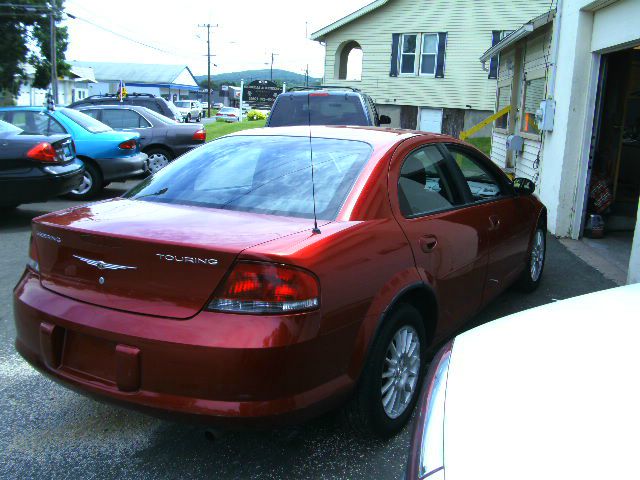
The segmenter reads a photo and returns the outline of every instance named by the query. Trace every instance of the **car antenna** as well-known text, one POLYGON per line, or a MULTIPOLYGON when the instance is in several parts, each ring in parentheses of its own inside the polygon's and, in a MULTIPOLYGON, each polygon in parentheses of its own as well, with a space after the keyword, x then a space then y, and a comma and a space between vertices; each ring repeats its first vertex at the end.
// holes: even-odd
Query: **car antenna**
POLYGON ((315 187, 314 174, 313 154, 312 143, 311 119, 310 98, 310 93, 307 94, 308 112, 309 141, 310 153, 311 172, 312 186, 313 212, 314 220, 314 227, 311 232, 315 234, 319 234, 322 232, 318 227, 316 209, 315 187))

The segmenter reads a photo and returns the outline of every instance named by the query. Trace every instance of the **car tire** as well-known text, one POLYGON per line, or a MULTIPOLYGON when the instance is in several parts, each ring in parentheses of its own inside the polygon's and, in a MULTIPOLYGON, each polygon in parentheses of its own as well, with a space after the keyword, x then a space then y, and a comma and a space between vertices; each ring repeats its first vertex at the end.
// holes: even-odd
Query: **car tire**
POLYGON ((393 308, 384 321, 378 334, 374 340, 369 356, 358 383, 354 397, 344 409, 345 418, 355 431, 367 436, 389 437, 400 431, 411 417, 413 410, 418 399, 426 363, 427 337, 422 315, 412 304, 400 303, 393 308), (410 333, 409 348, 403 348, 404 352, 397 350, 403 338, 407 338, 410 333), (411 395, 403 398, 407 393, 411 395))
POLYGON ((541 281, 546 257, 546 229, 544 223, 538 223, 532 239, 530 247, 527 256, 527 261, 526 266, 515 286, 521 291, 525 293, 530 293, 537 289, 541 281))
POLYGON ((202 114, 198 114, 198 116, 196 120, 196 122, 199 122, 197 123, 201 122, 202 116, 202 114))
POLYGON ((84 162, 85 166, 83 181, 79 187, 66 194, 65 197, 72 199, 84 200, 85 199, 90 199, 96 196, 104 187, 104 182, 102 176, 102 174, 98 168, 89 162, 84 162))
POLYGON ((190 123, 191 121, 191 114, 188 114, 185 120, 185 123, 190 123))
POLYGON ((149 173, 153 174, 160 170, 166 166, 172 161, 174 157, 168 150, 161 148, 151 148, 144 151, 148 156, 149 173))

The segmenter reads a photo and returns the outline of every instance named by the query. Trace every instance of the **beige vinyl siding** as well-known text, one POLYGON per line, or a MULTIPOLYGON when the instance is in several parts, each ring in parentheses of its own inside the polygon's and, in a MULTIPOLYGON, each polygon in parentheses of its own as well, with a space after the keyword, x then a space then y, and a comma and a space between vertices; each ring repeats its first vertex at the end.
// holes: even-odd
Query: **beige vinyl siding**
POLYGON ((499 132, 494 129, 492 134, 491 155, 491 160, 501 168, 506 168, 506 142, 507 134, 499 132))
POLYGON ((521 177, 528 178, 532 180, 534 179, 536 171, 535 166, 536 159, 540 148, 540 142, 536 140, 525 139, 522 153, 515 158, 515 177, 521 177))
POLYGON ((514 30, 530 19, 543 13, 549 6, 548 0, 391 0, 389 3, 349 23, 326 35, 325 84, 350 85, 369 93, 377 103, 443 108, 464 108, 468 105, 477 110, 494 110, 496 80, 489 80, 478 59, 491 45, 492 30, 514 30), (445 78, 389 76, 391 53, 392 33, 424 33, 448 32, 445 65, 445 78), (335 73, 336 49, 349 39, 359 43, 363 52, 362 80, 358 81, 337 80, 335 73))

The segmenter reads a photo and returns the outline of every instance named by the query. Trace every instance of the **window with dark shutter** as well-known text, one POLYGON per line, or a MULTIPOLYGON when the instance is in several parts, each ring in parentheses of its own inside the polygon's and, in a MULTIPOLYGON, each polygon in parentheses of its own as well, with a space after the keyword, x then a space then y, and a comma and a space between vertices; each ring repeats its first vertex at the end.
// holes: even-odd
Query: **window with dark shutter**
MULTIPOLYGON (((497 79, 498 75, 499 59, 498 55, 494 55, 490 60, 489 72, 488 77, 490 79, 497 79)), ((502 36, 502 31, 494 30, 492 33, 492 40, 491 47, 495 46, 501 40, 502 36)))
POLYGON ((390 70, 389 76, 393 77, 398 77, 398 60, 399 44, 400 34, 393 33, 392 36, 391 61, 390 70))
POLYGON ((435 76, 437 78, 444 78, 445 66, 445 52, 446 48, 447 32, 438 32, 438 41, 437 60, 435 76))

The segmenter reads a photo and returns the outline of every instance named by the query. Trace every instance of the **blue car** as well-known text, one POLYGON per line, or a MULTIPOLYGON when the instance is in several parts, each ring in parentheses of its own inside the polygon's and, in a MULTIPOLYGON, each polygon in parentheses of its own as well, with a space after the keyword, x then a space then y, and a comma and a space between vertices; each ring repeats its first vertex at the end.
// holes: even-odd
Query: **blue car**
POLYGON ((148 156, 140 151, 139 133, 115 131, 110 127, 85 114, 73 109, 62 107, 51 110, 40 107, 2 107, 0 111, 0 119, 12 124, 23 130, 26 134, 43 135, 70 134, 75 144, 77 157, 85 163, 85 171, 82 183, 66 196, 78 199, 88 199, 97 195, 108 183, 141 176, 148 171, 148 156))

